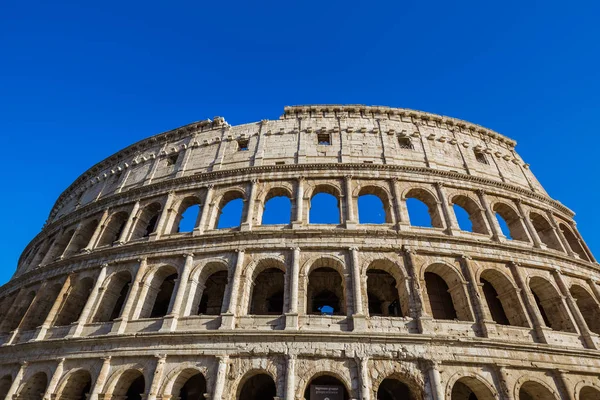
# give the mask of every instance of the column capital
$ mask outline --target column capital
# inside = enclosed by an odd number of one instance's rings
[[[252,184],[256,184],[260,182],[258,178],[257,180],[255,177],[255,179],[251,179],[250,181]]]
[[[290,247],[289,249],[293,251],[299,251],[301,250],[300,247]]]
[[[357,251],[359,250],[358,246],[351,246],[353,247],[349,247],[348,250],[353,251]]]
[[[348,174],[344,176],[344,179],[346,180],[350,180],[354,177],[352,176],[354,175]]]
[[[445,185],[445,183],[440,181],[438,181],[434,183],[435,186],[439,188],[443,188]]]
[[[112,356],[107,356],[105,357],[101,357],[101,359],[105,362],[110,362],[112,358]]]
[[[145,257],[138,258],[137,261],[138,262],[145,262],[147,261],[147,257],[143,256]]]
[[[165,362],[166,358],[167,358],[167,354],[162,354],[158,353],[153,356],[158,359],[158,362]]]
[[[183,253],[182,256],[183,257],[187,259],[188,257],[190,258],[194,257],[194,253],[188,252],[190,253]]]
[[[473,259],[472,258],[470,255],[465,254],[461,254],[460,257],[461,259],[469,261]]]
[[[242,247],[243,248],[236,248],[236,253],[244,253],[246,249]]]
[[[482,195],[483,196],[487,194],[487,191],[483,189],[478,189],[475,191],[478,195]]]
[[[214,184],[211,183],[211,184],[206,185],[205,188],[208,189],[209,189],[209,190],[214,188]]]
[[[101,263],[101,268],[106,268],[110,265],[108,264],[110,263],[106,262],[102,264]]]
[[[416,250],[412,247],[411,246],[404,245],[402,246],[402,250],[404,253],[411,254],[416,254]]]
[[[30,363],[27,361],[22,361],[19,363],[21,367],[25,367]]]

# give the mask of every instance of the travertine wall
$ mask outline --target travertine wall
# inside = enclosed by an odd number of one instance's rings
[[[221,118],[192,124],[139,142],[99,163],[76,180],[58,199],[42,232],[25,248],[14,278],[0,289],[0,397],[78,399],[87,393],[90,399],[116,399],[136,391],[150,399],[193,398],[194,389],[214,399],[264,399],[264,393],[287,400],[304,398],[306,388],[318,377],[335,378],[353,399],[445,398],[514,399],[600,399],[600,316],[599,267],[576,228],[571,210],[549,198],[514,148],[513,141],[485,128],[450,118],[408,110],[359,106],[287,107],[281,119],[231,127]],[[338,198],[340,223],[331,225],[310,223],[311,197],[324,191]],[[272,196],[286,196],[292,201],[289,225],[262,225],[263,206]],[[386,215],[384,224],[360,224],[359,196],[372,193],[381,199]],[[227,201],[240,197],[245,203],[239,228],[216,229],[220,213]],[[416,197],[428,206],[433,228],[411,226],[405,200]],[[182,212],[196,203],[201,209],[192,232],[177,232]],[[340,302],[332,316],[313,311],[325,289]],[[455,203],[469,212],[474,232],[461,231],[452,207]],[[451,304],[456,318],[439,317],[440,298]],[[503,235],[496,214],[508,221],[512,240]],[[448,288],[432,289],[432,274]]]

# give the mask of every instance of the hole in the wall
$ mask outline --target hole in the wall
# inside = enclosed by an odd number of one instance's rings
[[[338,199],[331,194],[322,192],[314,195],[311,200],[310,205],[310,209],[309,222],[313,224],[339,224],[340,222],[339,208]]]
[[[432,223],[427,204],[420,200],[415,198],[406,198],[406,205],[408,212],[411,226],[426,227],[432,227]]]
[[[225,204],[222,208],[218,220],[217,229],[230,228],[239,227],[241,224],[244,202],[242,198],[238,198],[230,201]]]
[[[382,224],[386,223],[386,213],[383,202],[377,195],[369,194],[358,196],[358,211],[359,223],[364,224]]]
[[[262,219],[262,225],[281,224],[289,224],[291,217],[291,200],[286,196],[276,196],[269,199],[265,204]]]

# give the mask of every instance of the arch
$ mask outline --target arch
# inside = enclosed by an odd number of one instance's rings
[[[543,243],[549,248],[560,251],[563,251],[559,241],[553,228],[548,220],[543,216],[535,212],[530,212],[529,218],[538,236]]]
[[[318,391],[317,387],[328,386],[337,387],[342,393],[342,400],[349,400],[350,398],[347,384],[338,374],[326,371],[315,374],[311,377],[305,387],[304,392],[304,400],[311,400],[311,394],[312,390]]]
[[[156,270],[152,275],[144,303],[141,311],[140,318],[157,318],[164,317],[169,311],[178,275],[177,269],[169,265],[164,265]]]
[[[207,382],[203,373],[196,368],[190,367],[186,367],[177,373],[176,377],[173,380],[168,386],[171,386],[168,393],[165,391],[164,395],[169,394],[174,398],[178,398],[181,400],[204,400],[207,392]]]
[[[312,192],[310,196],[309,209],[309,215],[308,222],[312,224],[339,224],[342,220],[340,198],[340,193],[338,189],[331,185],[317,185]]]
[[[35,304],[30,313],[27,314],[21,325],[21,330],[30,330],[42,325],[56,301],[60,292],[62,287],[62,283],[56,283],[54,284],[50,284],[41,291],[36,297]]]
[[[462,276],[454,267],[444,263],[434,263],[424,269],[423,278],[427,294],[424,298],[426,310],[432,315],[434,319],[444,319],[448,320],[457,319],[463,321],[473,321],[473,317],[470,306],[465,287],[466,283],[463,279]]]
[[[112,215],[104,227],[103,231],[98,242],[98,247],[103,246],[110,245],[117,241],[120,237],[127,222],[129,215],[126,211],[121,211]]]
[[[578,399],[581,400],[600,400],[600,389],[597,387],[591,386],[585,385],[587,386],[583,386],[579,391],[579,394]]]
[[[307,303],[306,314],[313,314],[346,315],[346,310],[345,281],[340,272],[333,268],[329,267],[320,267],[312,269],[308,276],[307,289]]]
[[[57,259],[62,257],[75,233],[75,227],[67,231],[63,232],[61,236],[56,241],[51,248],[51,251],[44,257],[47,262],[51,262]]]
[[[520,400],[557,400],[553,390],[546,385],[538,381],[529,380],[520,385],[518,393],[519,393],[518,398]]]
[[[201,213],[201,201],[197,196],[193,195],[194,196],[187,196],[181,200],[176,208],[176,216],[170,233],[189,232],[194,230],[198,225]]]
[[[575,329],[571,321],[570,316],[564,304],[563,299],[558,290],[549,282],[545,279],[540,277],[532,277],[529,282],[529,286],[532,292],[539,311],[546,325],[554,330],[576,333]]]
[[[144,207],[140,212],[139,212],[131,234],[130,240],[140,239],[149,236],[155,232],[162,207],[160,203],[154,202]]]
[[[495,400],[497,397],[497,393],[484,379],[474,374],[470,374],[472,375],[459,377],[455,376],[449,380],[455,382],[450,386],[451,388],[450,393],[448,393],[447,398],[454,400]]]
[[[408,294],[401,283],[402,279],[401,274],[398,273],[398,267],[392,261],[385,259],[372,261],[367,268],[366,274],[367,282],[367,295],[369,316],[391,316],[400,317],[408,315]]]
[[[122,309],[129,292],[132,281],[132,274],[128,271],[120,271],[107,278],[104,285],[104,289],[95,314],[91,321],[96,322],[105,322],[112,321],[121,316]]]
[[[583,248],[580,242],[571,229],[564,223],[560,223],[559,228],[563,234],[571,250],[577,254],[581,259],[589,261],[589,257]]]
[[[210,260],[201,267],[196,269],[192,274],[197,282],[193,296],[193,300],[189,310],[186,310],[186,315],[218,315],[225,311],[224,297],[228,282],[229,271],[227,263],[221,260]]]
[[[377,392],[376,400],[416,400],[408,385],[400,380],[393,377],[388,377],[383,380],[379,386]]]
[[[600,334],[600,310],[598,304],[590,293],[582,287],[578,285],[571,285],[570,292],[575,301],[589,329],[596,334]]]
[[[440,212],[437,198],[432,193],[425,189],[421,188],[414,188],[409,190],[403,195],[408,213],[410,224],[414,226],[420,226],[442,228],[444,227],[443,219]],[[419,209],[423,204],[427,209],[427,216]]]
[[[94,279],[90,277],[85,277],[78,280],[70,289],[66,298],[60,308],[54,321],[53,326],[64,326],[76,322],[79,318],[94,285]]]
[[[275,263],[264,260],[254,268],[252,279],[248,314],[263,315],[281,315],[284,311],[284,295],[286,291],[285,278],[285,273],[286,269],[284,264],[275,262]],[[261,268],[261,264],[267,265]]]
[[[358,193],[358,219],[360,224],[369,223],[381,224],[386,223],[393,223],[393,212],[391,206],[390,197],[384,189],[378,186],[371,185],[361,187]]]
[[[241,400],[260,400],[271,399],[277,396],[277,391],[275,382],[272,376],[265,371],[259,370],[251,371],[239,382],[236,399]]]
[[[99,220],[95,219],[82,225],[81,229],[78,229],[65,252],[65,257],[74,254],[81,252],[85,248],[90,244],[90,241],[96,230],[98,225],[98,221]]]
[[[482,289],[487,305],[493,320],[497,323],[508,325],[526,327],[530,326],[527,317],[520,299],[518,289],[507,276],[498,270],[489,268],[481,272],[480,277],[480,283],[483,284]],[[502,318],[502,313],[506,319]]]
[[[141,370],[131,368],[129,369],[116,371],[111,378],[107,386],[106,395],[110,395],[114,398],[120,398],[128,400],[142,400],[142,396],[146,393],[146,383],[145,378]]]
[[[81,369],[78,369],[69,371],[59,384],[56,393],[56,399],[82,400],[86,400],[87,396],[91,391],[92,380],[91,375],[87,370]]]
[[[218,217],[215,225],[216,229],[233,228],[241,226],[242,221],[245,215],[245,208],[246,198],[244,192],[237,190],[232,190],[225,193],[221,198],[219,202],[218,213]]]
[[[5,399],[12,385],[12,376],[10,375],[6,375],[1,378],[0,379],[0,398]]]
[[[17,398],[25,400],[40,400],[45,393],[48,383],[48,378],[45,372],[37,372],[26,380],[24,383],[22,383],[18,391],[18,396]]]
[[[511,206],[505,203],[499,202],[493,204],[492,209],[498,221],[504,235],[508,239],[526,242],[530,242],[529,236],[522,220],[518,212]],[[504,229],[502,221],[504,221],[505,228]]]
[[[476,201],[465,195],[457,195],[452,198],[452,202],[455,207],[457,206],[463,209],[468,214],[468,218],[470,222],[470,227],[468,226],[461,225],[461,220],[457,218],[458,220],[460,229],[482,234],[490,234],[485,220],[484,211]]]
[[[291,192],[287,188],[281,187],[270,188],[262,203],[263,205],[261,212],[261,224],[263,225],[286,224],[290,224],[292,217],[292,206],[293,200]]]
[[[36,294],[35,290],[28,290],[23,296],[19,295],[16,299],[12,306],[12,312],[8,312],[7,316],[2,322],[1,329],[3,333],[10,332],[14,330],[18,327],[26,313],[30,307],[35,298]]]

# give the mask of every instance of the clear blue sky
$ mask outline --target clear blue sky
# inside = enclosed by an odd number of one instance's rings
[[[0,10],[0,130],[3,140],[0,207],[4,212],[0,234],[0,283],[10,279],[22,249],[41,228],[55,199],[80,173],[107,156],[144,137],[195,121],[220,115],[233,124],[279,117],[285,105],[312,103],[354,103],[412,108],[461,118],[492,128],[518,141],[518,150],[551,195],[575,211],[580,230],[595,254],[600,258],[600,215],[594,207],[599,194],[597,119],[600,102],[599,2],[527,2],[358,2],[354,1],[172,2],[33,2],[5,0]]]

